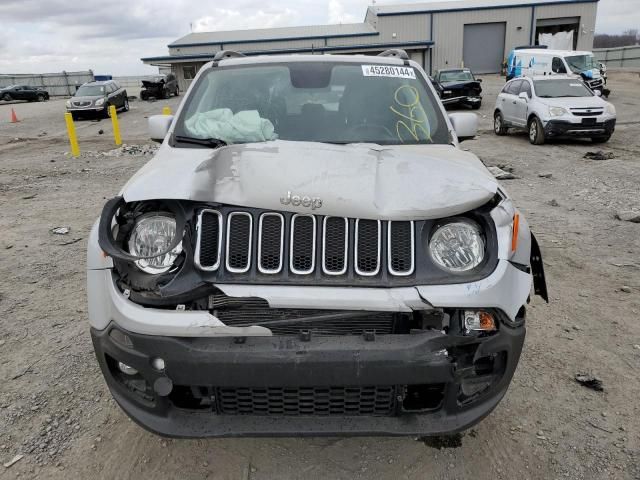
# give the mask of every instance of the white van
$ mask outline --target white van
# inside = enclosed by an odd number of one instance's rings
[[[508,58],[507,67],[507,81],[513,78],[523,76],[533,76],[558,74],[563,75],[578,75],[593,90],[599,90],[603,93],[605,83],[600,71],[600,66],[592,52],[584,51],[554,50],[539,48],[525,48],[512,50]]]

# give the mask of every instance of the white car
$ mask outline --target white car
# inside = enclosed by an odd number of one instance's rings
[[[596,143],[607,142],[615,130],[616,112],[614,105],[600,98],[600,93],[592,91],[581,80],[566,76],[535,76],[518,78],[508,81],[497,98],[494,113],[494,130],[497,135],[505,135],[510,127],[528,130],[530,143],[538,145],[543,144],[547,139],[562,137],[578,137],[589,138]]]
[[[106,206],[89,239],[87,286],[91,332],[98,362],[115,400],[134,420],[152,431],[174,436],[389,434],[432,435],[463,431],[493,411],[510,384],[525,338],[525,311],[532,290],[547,299],[541,253],[526,221],[501,186],[476,156],[459,148],[459,141],[474,136],[478,122],[475,113],[446,113],[424,71],[401,50],[375,56],[304,55],[247,57],[233,52],[219,52],[196,76],[175,115],[149,118],[151,137],[163,143],[157,153]]]

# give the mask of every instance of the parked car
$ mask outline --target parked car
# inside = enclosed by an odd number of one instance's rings
[[[49,93],[45,90],[41,88],[25,85],[12,85],[6,87],[0,88],[0,99],[7,101],[17,100],[36,101],[42,102],[43,101],[49,100]]]
[[[284,55],[255,58],[222,51],[199,71],[175,116],[161,115],[149,117],[150,138],[163,142],[155,156],[105,206],[88,239],[87,288],[91,334],[98,363],[114,398],[127,414],[152,432],[182,437],[257,435],[378,434],[433,435],[462,431],[478,422],[497,406],[511,382],[525,339],[525,312],[532,285],[539,295],[547,297],[540,251],[523,215],[477,156],[460,148],[459,143],[476,135],[477,116],[471,112],[446,113],[423,69],[403,51],[392,50],[375,57],[339,55]]]
[[[444,105],[461,105],[476,109],[480,108],[482,99],[481,95],[482,89],[480,84],[483,80],[476,78],[471,70],[466,67],[461,69],[439,69],[433,79],[436,90]]]
[[[494,115],[494,130],[497,135],[505,135],[510,127],[528,130],[530,143],[540,145],[548,139],[563,137],[586,137],[596,143],[607,142],[614,132],[616,121],[616,110],[612,104],[603,100],[598,92],[593,92],[579,79],[566,76],[533,76],[514,79],[506,83],[496,100]]]
[[[158,75],[148,80],[142,80],[143,87],[140,93],[140,98],[143,100],[148,100],[149,98],[164,99],[168,98],[172,94],[178,97],[179,93],[179,88],[177,80],[173,73],[167,73],[169,74]]]
[[[513,49],[508,57],[507,80],[523,76],[534,76],[553,75],[576,76],[585,82],[590,89],[599,91],[605,96],[609,96],[610,90],[605,88],[606,77],[603,73],[602,64],[596,61],[592,52],[584,51],[554,50],[535,48],[525,48]]]
[[[66,110],[72,114],[74,119],[84,116],[96,116],[108,117],[110,114],[109,106],[113,105],[118,109],[125,111],[129,111],[129,103],[126,90],[112,80],[107,81],[96,81],[86,83],[79,87],[74,96],[69,99],[66,103]]]

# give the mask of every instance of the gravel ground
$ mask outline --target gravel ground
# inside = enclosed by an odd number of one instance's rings
[[[0,464],[24,455],[10,467],[0,466],[0,478],[65,478],[366,479],[376,478],[421,479],[639,479],[640,473],[640,322],[640,224],[615,219],[617,211],[640,209],[640,76],[620,73],[611,75],[612,101],[618,109],[619,124],[611,141],[602,147],[576,141],[532,147],[523,133],[497,138],[491,131],[493,102],[504,80],[485,76],[485,101],[480,112],[481,132],[477,139],[463,144],[490,165],[513,171],[516,179],[503,181],[541,242],[551,300],[548,306],[535,297],[530,305],[526,346],[510,390],[496,411],[463,436],[459,447],[438,449],[414,438],[341,438],[166,440],[146,432],[127,419],[111,399],[95,361],[88,331],[84,266],[87,235],[105,200],[115,195],[126,179],[148,160],[153,149],[146,137],[146,116],[159,113],[165,104],[175,109],[180,98],[152,103],[133,102],[131,111],[120,116],[125,144],[149,146],[114,150],[110,120],[76,122],[83,156],[70,159],[63,120],[64,99],[37,104],[0,105],[0,327]],[[594,374],[603,381],[604,393],[580,386],[573,377],[579,372]],[[613,154],[611,160],[584,160],[584,153],[597,150]],[[10,125],[10,108],[14,108],[22,122]],[[69,227],[65,235],[51,233],[55,227]]]

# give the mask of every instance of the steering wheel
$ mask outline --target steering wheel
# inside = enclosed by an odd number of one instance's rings
[[[397,140],[397,137],[385,126],[377,124],[369,123],[361,123],[349,127],[347,133],[349,137],[361,130],[377,130],[384,133],[388,139]]]

